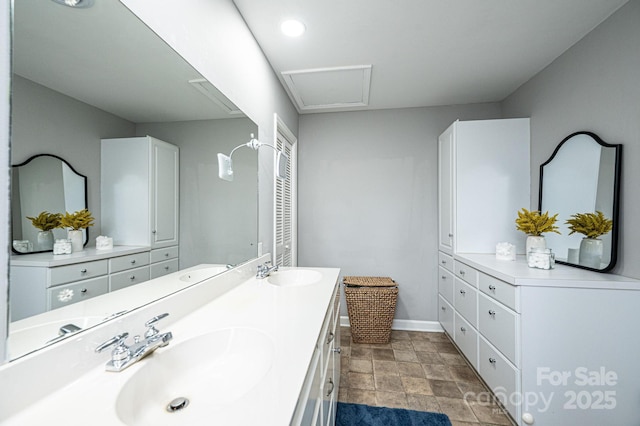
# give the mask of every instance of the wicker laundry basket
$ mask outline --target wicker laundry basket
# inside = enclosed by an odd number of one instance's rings
[[[392,322],[394,317],[398,292],[397,282],[388,277],[344,276],[343,281],[352,338],[355,343],[388,343],[390,339]]]

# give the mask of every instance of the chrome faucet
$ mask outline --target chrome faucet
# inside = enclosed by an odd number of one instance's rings
[[[169,315],[165,313],[154,317],[147,321],[145,325],[149,329],[145,332],[143,340],[138,336],[134,336],[134,344],[128,347],[125,342],[130,333],[127,332],[117,335],[98,346],[94,351],[101,352],[105,349],[115,345],[111,355],[111,359],[104,368],[108,371],[118,372],[123,370],[155,351],[157,348],[167,346],[173,337],[171,332],[160,333],[155,327],[155,323]]]
[[[269,276],[271,272],[273,272],[277,271],[279,267],[277,265],[270,267],[268,266],[271,262],[268,261],[261,265],[258,265],[257,270],[256,278],[259,279],[263,279]]]

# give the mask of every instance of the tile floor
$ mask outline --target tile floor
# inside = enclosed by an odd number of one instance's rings
[[[513,425],[512,421],[504,413],[501,407],[492,403],[485,387],[445,333],[402,331],[392,331],[390,344],[357,344],[352,341],[349,327],[341,327],[341,371],[339,401],[389,407],[446,413],[454,426],[464,426]]]

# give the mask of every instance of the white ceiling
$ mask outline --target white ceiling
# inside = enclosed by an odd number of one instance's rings
[[[269,61],[301,113],[324,111],[375,109],[447,105],[501,101],[549,64],[624,4],[628,0],[260,0],[233,0]],[[372,65],[369,106],[337,106],[321,108],[306,108],[295,101],[305,97],[304,87],[294,87],[301,91],[293,95],[281,73],[357,65]],[[287,18],[299,18],[308,29],[302,37],[294,39],[282,35],[279,30],[280,23]],[[336,92],[335,79],[328,79],[320,72],[315,82],[312,73],[306,75],[305,87],[313,87],[316,93]],[[332,104],[331,98],[324,103]]]
[[[202,79],[201,75],[131,12],[117,0],[97,0],[92,8],[75,9],[44,0],[16,0],[14,4],[13,71],[20,76],[135,123],[182,121],[237,117],[244,115],[232,113],[238,109],[209,83],[204,84],[213,98],[205,96],[200,89],[189,83],[189,80]],[[216,101],[225,103],[229,108],[221,108]]]

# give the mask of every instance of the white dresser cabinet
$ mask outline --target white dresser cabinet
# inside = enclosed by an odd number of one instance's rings
[[[101,209],[103,234],[113,237],[115,245],[147,245],[154,249],[175,246],[179,244],[179,152],[178,147],[146,135],[146,137],[107,139],[102,140],[101,157]]]
[[[637,310],[640,305],[640,281],[615,275],[598,273],[560,265],[551,270],[529,269],[522,255],[514,262],[496,260],[494,254],[455,254],[454,260],[455,271],[464,270],[466,277],[475,277],[475,284],[463,280],[456,274],[456,289],[453,308],[454,324],[452,328],[448,317],[440,317],[442,326],[519,425],[524,425],[522,414],[531,415],[535,425],[551,426],[572,425],[624,425],[637,424],[637,397],[640,387],[640,371],[637,367],[637,354],[640,349],[640,339],[637,335]],[[472,288],[476,293],[477,323],[473,324],[473,304],[467,298]],[[458,289],[465,290],[465,295],[459,294]]]
[[[98,250],[91,248],[67,255],[54,255],[50,252],[25,255],[12,255],[10,265],[10,293],[11,321],[15,321],[68,305],[145,281],[149,280],[149,247],[116,246],[110,250]]]
[[[520,252],[524,253],[524,236],[516,230],[513,224],[518,209],[530,206],[529,194],[530,168],[529,143],[530,139],[529,118],[516,119],[485,120],[477,121],[455,121],[439,138],[439,250],[446,253],[494,253],[497,242],[507,241],[521,244]]]
[[[340,375],[340,302],[339,285],[336,284],[331,303],[328,308],[316,346],[312,360],[308,370],[291,424],[295,426],[333,426],[335,422]]]

